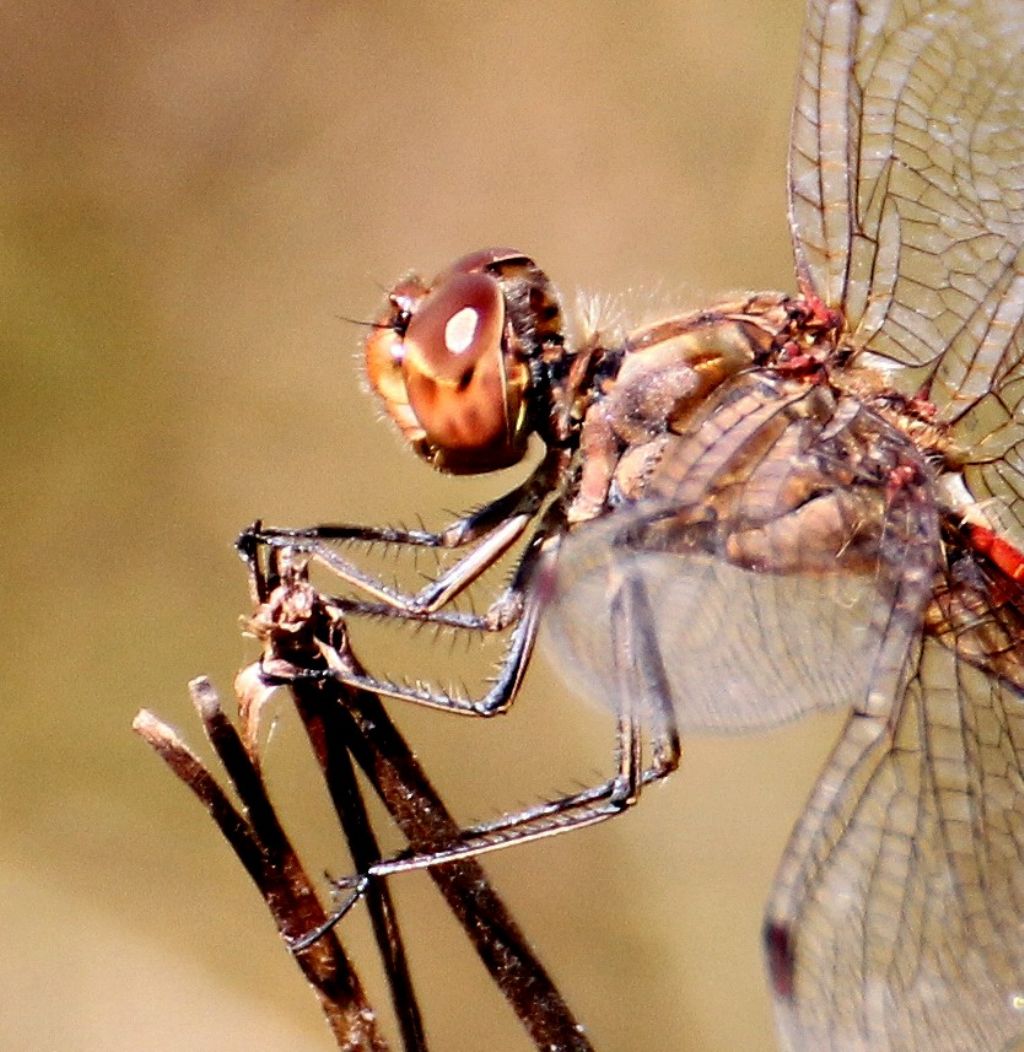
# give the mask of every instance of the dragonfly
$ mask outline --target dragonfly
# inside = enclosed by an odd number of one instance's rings
[[[1014,0],[809,0],[792,127],[788,195],[798,291],[750,294],[623,331],[569,330],[555,286],[527,254],[502,248],[464,256],[429,282],[410,275],[393,287],[364,344],[368,382],[406,441],[432,467],[453,474],[483,474],[519,463],[538,438],[544,451],[523,483],[438,531],[337,524],[300,529],[250,527],[243,544],[302,551],[341,580],[340,617],[381,616],[507,638],[499,668],[477,696],[422,682],[404,683],[336,661],[328,673],[355,687],[453,713],[486,716],[506,710],[519,694],[542,622],[572,677],[616,712],[614,765],[606,781],[466,830],[456,843],[424,856],[406,852],[371,867],[375,876],[431,865],[592,824],[624,811],[679,764],[682,733],[763,731],[817,710],[845,710],[845,726],[785,851],[765,915],[764,943],[780,1041],[788,1049],[994,1049],[1024,1038],[1024,112],[1024,5]],[[360,542],[451,552],[451,560],[420,590],[408,593],[359,565],[350,552]],[[511,575],[482,614],[464,612],[456,602],[492,565],[513,559]]]

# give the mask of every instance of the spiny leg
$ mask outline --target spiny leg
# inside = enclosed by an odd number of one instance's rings
[[[289,548],[300,551],[320,563],[346,583],[380,603],[416,620],[446,604],[467,588],[515,544],[550,495],[564,463],[564,452],[551,450],[527,480],[513,490],[437,532],[339,524],[296,529],[265,527],[258,521],[241,534],[236,544],[239,553],[252,568],[262,549]],[[477,546],[415,594],[404,594],[372,574],[365,573],[329,545],[333,540],[440,550],[456,550],[478,542]]]
[[[458,841],[445,848],[418,854],[403,853],[373,865],[368,874],[374,877],[428,867],[551,836],[603,821],[635,804],[643,787],[668,775],[677,768],[680,757],[679,735],[666,672],[656,639],[649,628],[650,608],[641,580],[631,576],[616,584],[611,601],[612,636],[617,674],[622,690],[622,703],[616,724],[615,775],[600,784],[466,829]],[[640,718],[644,708],[651,723],[651,764],[642,768]],[[354,879],[356,888],[365,875]]]
[[[336,678],[352,688],[455,713],[488,717],[505,711],[517,694],[535,643],[545,578],[556,558],[561,539],[561,512],[553,506],[542,517],[516,568],[509,586],[495,601],[484,618],[484,624],[474,623],[470,614],[460,626],[473,630],[501,631],[511,627],[509,641],[489,689],[479,698],[466,697],[419,683],[409,684],[398,683],[369,674],[347,657],[347,643],[331,654],[327,667],[303,668],[293,666],[288,675],[266,673],[267,685],[285,685],[293,680]],[[418,614],[415,620],[452,625],[454,615],[448,612]],[[340,636],[347,638],[343,628],[344,605],[337,611]]]

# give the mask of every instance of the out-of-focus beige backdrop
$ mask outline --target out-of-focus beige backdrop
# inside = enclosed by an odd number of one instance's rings
[[[293,3],[172,5],[64,1],[5,6],[0,16],[0,281],[3,399],[0,599],[4,626],[0,754],[0,1047],[7,1049],[325,1050],[333,1046],[257,895],[198,805],[128,729],[138,706],[152,707],[201,745],[184,684],[204,671],[227,693],[236,669],[253,655],[236,622],[249,600],[230,542],[247,521],[444,521],[447,513],[495,494],[511,480],[443,480],[405,453],[360,390],[354,352],[360,332],[337,316],[368,317],[385,285],[413,266],[432,272],[474,247],[503,243],[531,251],[572,302],[578,290],[622,294],[640,316],[654,303],[693,307],[727,290],[792,286],[784,191],[789,100],[798,56],[801,4],[727,0],[622,3]],[[773,1042],[757,932],[773,869],[834,728],[818,723],[753,740],[689,741],[682,771],[617,823],[489,858],[487,866],[600,1050],[770,1048]],[[562,694],[541,668],[511,716],[480,725],[431,713],[397,713],[440,786],[464,818],[484,817],[590,778],[607,756],[607,716]],[[434,1049],[526,1049],[530,1047],[422,874],[394,881]],[[283,714],[267,762],[313,868],[345,869],[298,730]],[[362,919],[345,932],[381,999]],[[362,657],[384,671],[397,642]]]

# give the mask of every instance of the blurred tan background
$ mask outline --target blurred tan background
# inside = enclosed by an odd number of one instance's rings
[[[228,695],[234,672],[254,654],[237,629],[249,598],[231,541],[248,521],[442,521],[520,478],[442,480],[405,453],[358,387],[358,330],[337,316],[369,317],[386,285],[414,266],[432,274],[460,253],[493,243],[530,250],[573,303],[579,290],[622,295],[639,318],[655,304],[691,307],[738,288],[792,287],[784,192],[788,111],[798,52],[801,5],[722,0],[648,3],[404,3],[127,4],[61,1],[0,8],[0,283],[3,398],[2,488],[3,728],[0,739],[0,1047],[7,1049],[328,1049],[332,1043],[260,900],[203,811],[128,729],[137,707],[150,706],[201,745],[184,684],[203,671]],[[829,741],[831,727],[817,724],[753,740],[689,741],[682,771],[632,814],[610,825],[490,858],[486,865],[600,1050],[771,1048],[771,1023],[759,949],[760,914],[778,857]],[[396,713],[443,790],[464,818],[484,817],[589,779],[607,760],[607,716],[572,699],[540,668],[510,718],[480,725],[428,713]],[[394,882],[434,1048],[445,1050],[530,1048],[422,874]],[[313,870],[346,868],[285,698],[267,762]],[[381,1001],[364,921],[354,917],[345,934]],[[386,653],[366,649],[363,660],[386,672]]]

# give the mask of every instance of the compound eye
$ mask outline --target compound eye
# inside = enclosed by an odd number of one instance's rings
[[[432,445],[451,451],[479,450],[512,441],[516,427],[516,407],[510,405],[502,346],[505,312],[501,288],[491,275],[479,273],[453,273],[415,310],[405,334],[402,367],[409,403]]]

